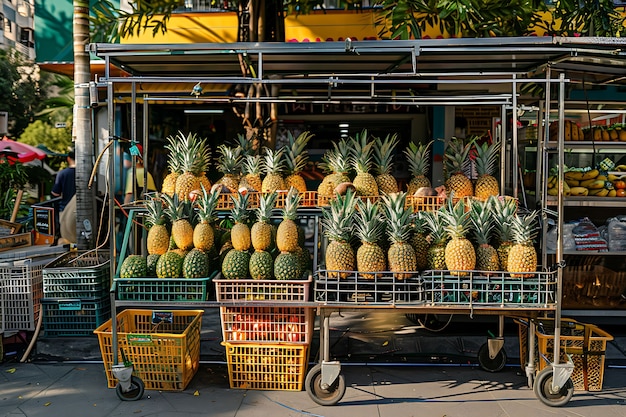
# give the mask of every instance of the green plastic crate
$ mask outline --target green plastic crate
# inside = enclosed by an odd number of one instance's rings
[[[177,278],[132,278],[128,279],[116,278],[114,284],[117,299],[122,301],[169,302],[197,302],[208,301],[212,295],[210,282],[217,273],[216,270],[210,277],[193,279]]]
[[[110,318],[111,310],[111,304],[109,296],[98,300],[64,299],[55,299],[45,298],[41,299],[41,303],[43,318],[42,324],[44,337],[75,336],[91,336],[96,328],[105,322]]]
[[[64,298],[97,300],[107,296],[110,290],[110,263],[108,251],[104,252],[78,252],[74,251],[63,254],[45,266],[43,270],[43,298]]]

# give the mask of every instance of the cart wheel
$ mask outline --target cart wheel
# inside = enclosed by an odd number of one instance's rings
[[[555,407],[559,407],[568,403],[572,397],[574,392],[574,386],[570,377],[558,392],[552,392],[553,369],[550,366],[542,370],[538,373],[534,382],[533,390],[537,398],[543,403],[548,406]]]
[[[321,365],[317,364],[309,371],[306,377],[305,384],[306,390],[312,400],[318,404],[325,406],[335,405],[342,399],[346,391],[345,380],[343,374],[339,374],[337,378],[329,388],[325,389],[321,388]]]
[[[450,323],[452,319],[452,315],[440,314],[406,314],[406,317],[412,322],[421,326],[425,329],[432,332],[439,332],[445,329]]]
[[[501,349],[494,358],[490,358],[488,344],[484,343],[480,348],[478,352],[478,360],[480,368],[486,371],[491,372],[498,372],[502,370],[506,365],[507,357],[505,350]]]
[[[116,393],[119,399],[123,401],[135,401],[141,399],[144,393],[145,386],[142,380],[136,376],[132,376],[130,390],[126,392],[123,392],[121,385],[118,383],[116,387]]]

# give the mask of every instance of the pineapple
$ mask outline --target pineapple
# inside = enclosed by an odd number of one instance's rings
[[[239,189],[244,188],[250,191],[256,192],[260,192],[262,188],[262,181],[261,177],[262,167],[262,157],[259,155],[246,155],[243,160],[242,167],[242,174],[244,174],[240,180],[238,187]]]
[[[262,186],[261,190],[263,193],[279,191],[285,189],[285,182],[282,174],[284,167],[283,158],[285,150],[284,147],[277,150],[274,150],[264,147],[265,154],[264,156],[263,167],[265,174],[265,176],[262,182]]]
[[[350,161],[356,173],[356,175],[352,182],[356,189],[357,195],[364,196],[378,196],[379,192],[375,177],[370,172],[372,164],[372,153],[375,142],[368,143],[368,133],[365,128],[360,135],[356,135],[351,141],[350,156]]]
[[[488,201],[492,217],[494,220],[497,239],[497,250],[500,266],[503,271],[508,271],[508,257],[510,248],[513,244],[512,240],[511,219],[515,216],[517,209],[517,205],[515,199],[508,199],[500,197],[490,197]]]
[[[285,186],[287,189],[294,187],[301,193],[305,193],[307,190],[306,182],[300,173],[306,166],[308,159],[308,152],[306,149],[308,143],[313,136],[310,132],[306,131],[295,137],[289,131],[288,133],[289,145],[288,143],[286,154],[286,173],[287,175],[284,180]]]
[[[382,197],[386,211],[387,233],[391,245],[387,251],[389,270],[394,272],[394,277],[400,280],[410,278],[417,269],[417,263],[415,251],[409,242],[411,231],[411,217],[412,211],[405,208],[406,198],[406,192],[393,193],[395,194],[383,195]]]
[[[338,184],[351,181],[349,176],[350,166],[349,160],[350,144],[347,139],[342,139],[337,143],[333,143],[333,149],[326,152],[322,158],[324,160],[320,165],[325,172],[330,172],[323,179],[318,188],[318,197],[323,204],[335,197],[335,189]]]
[[[274,275],[277,280],[295,280],[302,279],[304,272],[302,268],[298,253],[294,251],[295,252],[281,252],[276,258],[274,262]]]
[[[375,274],[360,272],[380,272],[386,270],[386,256],[384,251],[379,244],[385,229],[384,219],[379,211],[380,206],[369,199],[365,201],[361,200],[357,200],[357,210],[355,216],[355,225],[356,233],[362,244],[358,249],[356,255],[356,260],[357,270],[362,278],[369,279],[375,279]]]
[[[157,262],[156,267],[156,274],[158,278],[178,278],[182,277],[182,270],[184,259],[181,255],[173,251],[169,251],[164,254],[160,256]]]
[[[162,185],[161,192],[170,196],[174,196],[177,177],[182,173],[180,164],[181,154],[179,138],[185,137],[180,131],[177,136],[167,136],[168,144],[164,146],[169,152],[167,157],[169,172],[164,179]]]
[[[243,250],[230,249],[223,258],[221,271],[225,279],[244,279],[248,278],[249,270],[250,255],[247,251]]]
[[[407,194],[411,196],[414,195],[419,188],[432,186],[431,181],[426,177],[429,167],[430,146],[432,145],[433,141],[426,144],[417,144],[413,142],[410,142],[408,147],[403,151],[407,159],[412,177],[408,185]]]
[[[120,278],[142,278],[147,276],[147,262],[146,258],[140,255],[128,255],[124,260],[121,265],[120,270]]]
[[[194,248],[185,255],[182,266],[182,276],[185,278],[204,278],[209,276],[210,268],[209,257],[204,251]]]
[[[276,246],[280,252],[295,252],[299,246],[298,235],[299,235],[298,226],[295,221],[297,217],[297,212],[300,196],[297,190],[292,187],[287,194],[283,211],[283,219],[278,226],[276,234]]]
[[[453,137],[450,140],[444,152],[444,156],[447,179],[445,183],[446,191],[448,196],[455,200],[462,199],[466,197],[473,196],[473,186],[471,181],[465,173],[469,168],[469,161],[468,157],[470,148],[473,143],[464,144],[463,139]]]
[[[240,147],[231,147],[224,144],[220,144],[217,149],[218,154],[217,167],[218,171],[222,173],[222,177],[216,182],[227,188],[232,193],[237,192],[239,186],[241,163],[242,160]]]
[[[428,268],[432,270],[444,270],[448,269],[445,262],[445,248],[448,240],[443,221],[439,211],[427,211],[421,213],[425,223],[424,226],[430,231],[429,235],[430,245],[427,252]]]
[[[203,185],[201,194],[197,204],[198,208],[198,215],[200,220],[194,228],[193,237],[193,247],[206,251],[209,251],[214,246],[215,240],[215,235],[212,222],[213,223],[215,219],[215,211],[219,196],[219,192],[216,191],[209,193]]]
[[[481,145],[475,144],[476,154],[476,169],[478,176],[474,186],[474,196],[482,200],[486,200],[491,196],[496,196],[500,193],[498,181],[493,176],[494,171],[500,149],[499,141],[491,144],[485,143]]]
[[[237,193],[230,196],[233,202],[233,207],[231,210],[231,214],[232,218],[235,223],[231,230],[231,240],[234,250],[247,251],[251,245],[251,232],[247,222],[249,217],[248,208],[248,194]]]
[[[537,228],[535,223],[538,212],[534,211],[524,216],[517,215],[510,219],[512,235],[514,243],[510,249],[508,259],[507,272],[516,272],[516,274],[511,273],[511,277],[516,278],[531,278],[534,274],[517,274],[517,272],[535,272],[537,269],[537,253],[533,243],[534,239],[537,234]]]
[[[389,194],[399,192],[397,180],[391,174],[393,163],[394,149],[398,142],[398,138],[396,134],[392,135],[387,135],[386,139],[377,138],[375,143],[374,152],[374,166],[376,175],[375,179],[380,193]]]
[[[430,243],[427,237],[427,232],[425,228],[425,220],[423,216],[423,212],[420,212],[413,216],[413,228],[410,243],[413,247],[416,255],[416,265],[418,270],[422,270],[428,268],[428,250]]]
[[[274,208],[277,196],[277,193],[269,193],[261,195],[259,206],[256,210],[257,214],[257,220],[253,225],[251,229],[251,239],[252,245],[256,251],[267,251],[271,247],[273,238],[273,226],[271,223],[272,212]]]
[[[159,254],[149,254],[146,258],[147,273],[146,276],[149,277],[156,277],[156,265],[160,256]]]
[[[465,204],[463,200],[459,200],[455,205],[449,199],[447,207],[440,209],[440,213],[443,217],[445,231],[447,232],[449,239],[445,249],[445,258],[446,264],[452,275],[463,276],[468,274],[460,271],[473,270],[476,265],[476,255],[475,250],[472,244],[466,237],[469,228],[470,222],[469,212],[465,210]]]
[[[252,279],[261,280],[267,280],[273,277],[274,260],[270,252],[263,250],[257,250],[251,254],[249,262],[249,274]]]
[[[329,239],[329,243],[326,249],[325,256],[325,263],[329,278],[347,278],[351,272],[336,272],[339,271],[355,271],[355,253],[350,243],[353,219],[355,210],[355,195],[350,189],[344,196],[338,195],[333,199],[329,201],[330,208],[324,208],[322,212],[324,217],[322,223],[324,230],[324,235]]]
[[[160,198],[153,196],[148,196],[145,203],[147,211],[146,217],[149,228],[147,236],[147,250],[148,254],[163,254],[169,249],[170,234],[167,228],[165,214],[163,210],[163,203]]]
[[[171,222],[171,237],[177,248],[187,251],[193,247],[193,228],[189,220],[191,212],[191,203],[187,200],[180,202],[176,193],[172,198],[164,193],[163,197],[167,203],[167,207],[165,211]]]
[[[190,192],[200,189],[200,179],[203,175],[208,168],[211,156],[210,150],[207,144],[207,140],[198,138],[195,134],[190,133],[186,136],[179,134],[179,138],[180,166],[181,173],[176,180],[175,192],[180,200],[190,199]],[[205,184],[209,180],[204,180]],[[210,189],[210,182],[208,184]]]
[[[472,232],[476,245],[476,269],[483,271],[498,271],[500,268],[499,258],[496,249],[490,243],[492,234],[494,230],[494,222],[489,207],[489,203],[478,200],[474,200],[471,204],[470,209],[470,217],[473,227]]]

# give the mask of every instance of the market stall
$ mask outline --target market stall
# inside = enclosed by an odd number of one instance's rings
[[[517,125],[519,109],[547,97],[558,99],[542,101],[545,114],[558,110],[557,159],[558,177],[562,184],[564,159],[563,150],[566,91],[582,82],[600,85],[619,85],[624,79],[623,41],[619,39],[577,38],[491,38],[399,41],[266,44],[125,45],[92,44],[89,50],[105,60],[107,71],[95,84],[107,90],[108,132],[116,132],[115,108],[118,103],[128,103],[131,123],[129,142],[143,145],[144,160],[149,154],[150,108],[161,103],[176,103],[189,108],[196,106],[207,112],[217,107],[256,106],[279,104],[373,106],[386,105],[416,107],[449,108],[457,106],[495,106],[500,108],[500,127],[494,131],[494,138],[502,143],[498,176],[502,195],[518,200],[521,180],[518,170],[518,134]],[[310,371],[305,385],[314,400],[326,405],[339,402],[345,388],[338,363],[330,359],[328,340],[328,324],[332,313],[342,309],[405,309],[409,312],[445,312],[451,314],[481,314],[497,316],[520,316],[530,319],[528,377],[540,400],[551,406],[568,403],[573,393],[571,362],[560,362],[560,348],[563,244],[559,231],[554,261],[548,264],[546,256],[535,272],[521,277],[506,271],[489,274],[474,269],[455,274],[448,271],[409,271],[410,277],[400,280],[394,273],[381,274],[380,281],[365,281],[352,271],[337,271],[318,263],[327,249],[321,236],[322,228],[316,228],[314,254],[315,298],[292,301],[288,307],[317,308],[321,321],[321,363]],[[554,355],[550,365],[535,376],[533,319],[546,314],[554,317]],[[272,304],[272,298],[257,300],[245,298],[213,302],[202,300],[187,305],[227,308],[255,307],[255,301],[268,303],[262,307],[287,307]],[[503,358],[499,354],[502,344],[495,337],[482,357],[485,367],[498,367]],[[254,85],[267,93],[253,96],[233,94],[233,86]],[[563,192],[559,185],[554,212],[558,230],[562,230]],[[126,254],[118,254],[114,233],[111,240],[112,275]],[[542,97],[528,97],[520,94],[520,88],[527,85],[538,86]],[[537,201],[544,232],[547,220],[546,201]],[[111,230],[115,229],[114,200],[110,197]],[[125,76],[114,76],[108,70],[114,66],[124,70]],[[547,134],[547,122],[539,120],[540,138]],[[112,155],[108,178],[115,178],[117,173]],[[365,298],[345,299],[346,293],[365,293]],[[112,347],[117,346],[115,320],[112,321]],[[253,76],[241,76],[241,64],[248,68]],[[507,295],[497,293],[497,288],[508,288]],[[104,142],[119,140],[115,135],[109,135]],[[438,126],[437,134],[445,135],[446,130]],[[320,217],[321,207],[310,208]],[[229,286],[237,286],[238,280],[230,280]],[[233,357],[250,357],[234,352]],[[137,121],[140,108],[142,122]],[[258,352],[266,347],[254,346]]]

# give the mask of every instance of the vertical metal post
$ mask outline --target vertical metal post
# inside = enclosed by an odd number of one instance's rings
[[[109,231],[110,253],[110,286],[113,286],[117,264],[116,221],[116,204],[115,199],[116,167],[115,161],[119,145],[118,141],[114,139],[115,117],[114,88],[112,82],[107,82],[107,105],[108,127],[108,134],[109,140],[114,140],[113,145],[109,146],[108,153],[109,159],[107,188],[109,195]],[[110,294],[112,325],[112,365],[118,365],[118,346],[115,295],[112,290]],[[109,63],[109,59],[107,55],[105,62],[105,67],[108,76]]]
[[[511,172],[513,176],[512,181],[513,198],[518,198],[519,176],[520,168],[519,159],[517,123],[517,86],[516,75],[513,73],[512,90],[512,120],[511,124],[512,142],[512,168]]]

